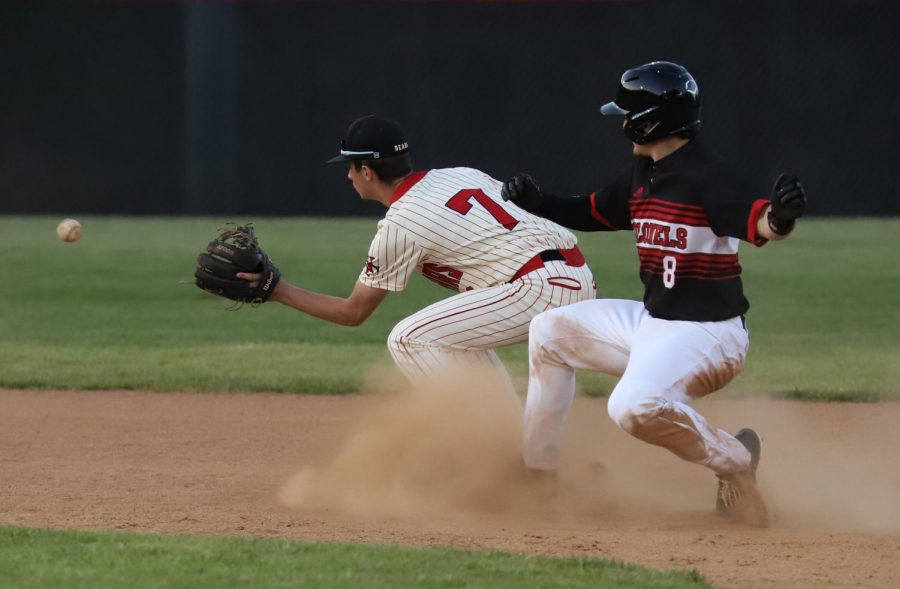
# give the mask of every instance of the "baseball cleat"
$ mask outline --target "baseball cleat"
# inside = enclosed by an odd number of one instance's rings
[[[761,454],[761,440],[758,434],[752,429],[746,428],[739,431],[734,437],[750,452],[751,458],[750,465],[747,470],[737,473],[719,476],[716,504],[716,513],[721,516],[738,518],[762,526],[769,525],[768,511],[756,486],[756,474]]]

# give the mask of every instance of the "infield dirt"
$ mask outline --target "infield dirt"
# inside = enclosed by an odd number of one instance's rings
[[[605,399],[576,399],[567,433],[565,462],[557,482],[530,479],[518,466],[519,402],[471,393],[409,397],[401,394],[335,397],[302,395],[23,391],[0,390],[0,523],[71,529],[114,529],[171,534],[229,534],[293,539],[501,549],[546,555],[583,555],[621,560],[657,568],[698,569],[715,587],[900,587],[900,428],[900,404],[821,404],[763,400],[702,400],[696,405],[716,424],[731,431],[751,424],[765,437],[759,482],[777,518],[772,527],[762,530],[724,521],[711,513],[716,481],[710,473],[624,435],[605,415]]]

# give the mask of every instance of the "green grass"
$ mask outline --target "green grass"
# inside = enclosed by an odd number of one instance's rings
[[[384,343],[392,326],[404,316],[451,293],[415,276],[406,292],[390,295],[367,323],[357,329],[332,325],[275,304],[227,312],[227,302],[201,292],[190,284],[195,256],[227,219],[83,217],[84,239],[67,245],[55,239],[56,217],[0,217],[6,276],[0,286],[0,386],[34,388],[352,392],[372,367],[390,363]],[[742,245],[745,287],[752,306],[749,316],[752,346],[746,370],[723,394],[766,394],[808,399],[870,400],[900,396],[900,311],[900,264],[892,257],[900,248],[900,220],[833,219],[804,220],[791,240],[760,248]],[[375,228],[376,219],[257,219],[260,241],[292,283],[332,294],[347,295],[353,287]],[[596,276],[600,297],[641,298],[633,236],[621,231],[615,234],[580,234],[581,245]],[[520,383],[527,373],[527,350],[521,345],[501,350],[501,356]],[[579,377],[580,390],[589,394],[607,394],[616,380],[586,372]]]
[[[494,551],[476,552],[451,549],[430,549],[314,543],[306,544],[270,539],[195,537],[170,537],[104,532],[68,532],[0,526],[0,586],[11,589],[141,587],[191,588],[262,587],[402,589],[406,587],[520,589],[555,588],[703,588],[708,586],[697,572],[674,572],[652,571],[611,561],[583,558],[540,558]]]

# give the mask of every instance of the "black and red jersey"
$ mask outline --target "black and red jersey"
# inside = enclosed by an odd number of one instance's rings
[[[738,256],[738,240],[742,239],[759,246],[766,242],[756,232],[758,219],[768,200],[756,198],[719,158],[700,142],[695,139],[656,163],[649,157],[636,157],[632,167],[605,188],[586,197],[562,198],[546,196],[536,212],[569,228],[587,231],[634,230],[640,263],[640,277],[645,286],[644,304],[652,316],[669,320],[714,321],[725,320],[745,313],[750,306],[743,293]]]

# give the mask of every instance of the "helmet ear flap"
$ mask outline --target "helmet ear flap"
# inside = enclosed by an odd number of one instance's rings
[[[640,112],[627,114],[623,130],[626,136],[633,142],[639,144],[645,144],[657,138],[659,128],[661,121],[658,114],[659,107],[653,107]]]

